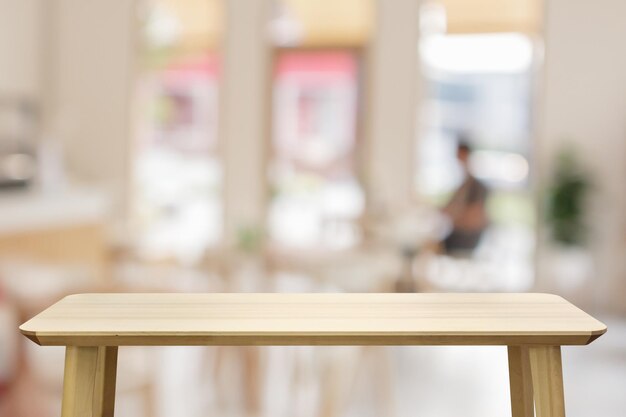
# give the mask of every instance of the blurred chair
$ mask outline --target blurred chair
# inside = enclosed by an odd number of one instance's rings
[[[132,288],[111,284],[102,284],[98,279],[81,268],[63,267],[56,265],[18,263],[5,263],[0,266],[0,281],[15,312],[16,321],[13,333],[19,324],[66,295],[81,292],[124,292]],[[62,392],[64,349],[58,348],[34,349],[34,345],[24,338],[19,338],[15,373],[7,397],[9,413],[1,417],[43,417],[57,415],[59,409]],[[133,353],[134,349],[125,349],[118,365],[121,372],[118,387],[121,402],[130,395],[135,395],[141,398],[145,417],[153,417],[152,406],[154,402],[152,369],[149,361],[144,360],[149,357],[145,352]],[[37,397],[39,401],[32,401],[33,396]],[[146,286],[141,290],[150,290]]]

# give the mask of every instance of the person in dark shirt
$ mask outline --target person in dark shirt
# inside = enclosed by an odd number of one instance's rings
[[[465,141],[460,141],[457,150],[457,157],[463,169],[465,178],[442,212],[450,218],[452,225],[452,230],[442,243],[446,253],[465,251],[471,251],[477,246],[484,231],[489,224],[485,206],[488,193],[488,188],[471,174],[468,168],[469,158],[472,151],[469,145]]]

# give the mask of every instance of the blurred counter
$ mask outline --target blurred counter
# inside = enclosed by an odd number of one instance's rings
[[[105,192],[93,188],[67,187],[54,193],[35,190],[0,192],[0,263],[28,262],[38,264],[51,264],[83,267],[95,276],[103,277],[107,266],[107,243],[105,227],[111,201]]]

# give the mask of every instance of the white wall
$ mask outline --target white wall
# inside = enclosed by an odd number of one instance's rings
[[[542,127],[537,151],[544,185],[549,175],[556,153],[566,144],[575,147],[592,177],[594,188],[589,219],[592,226],[590,243],[595,267],[592,283],[586,295],[595,307],[626,311],[626,200],[626,45],[626,2],[622,0],[547,0],[545,31],[546,55],[543,100],[540,116]],[[550,289],[552,277],[540,269],[539,278],[543,287]]]

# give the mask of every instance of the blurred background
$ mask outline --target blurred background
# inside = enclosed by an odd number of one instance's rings
[[[0,0],[0,417],[44,417],[60,415],[64,349],[39,348],[19,335],[16,326],[67,294],[86,291],[149,292],[390,292],[549,292],[559,294],[602,319],[610,331],[588,348],[564,348],[565,396],[569,416],[623,417],[626,409],[626,163],[626,4],[621,0],[161,0]],[[506,349],[499,347],[389,347],[155,348],[120,349],[116,410],[119,417],[282,416],[313,417],[500,416],[509,414]]]

